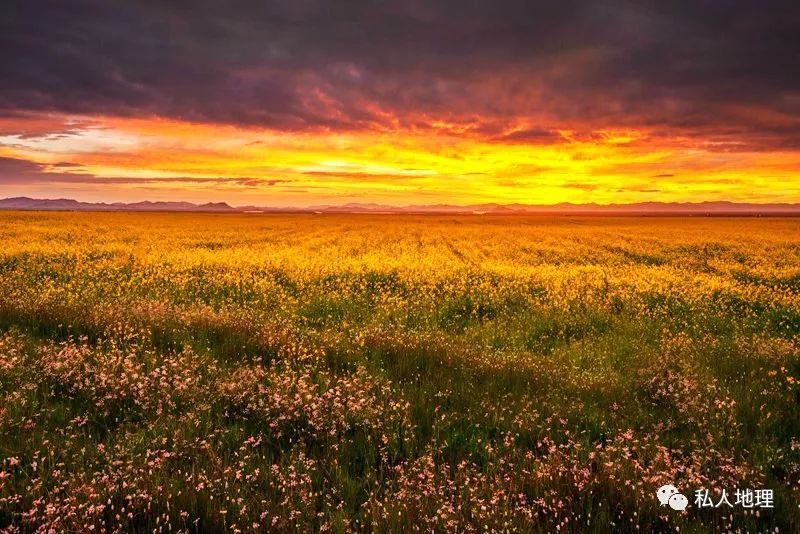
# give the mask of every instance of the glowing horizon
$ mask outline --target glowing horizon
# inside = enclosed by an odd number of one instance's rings
[[[646,130],[602,130],[585,139],[574,139],[570,130],[553,131],[560,137],[540,143],[494,140],[465,132],[457,133],[433,127],[425,131],[284,132],[260,128],[181,122],[161,119],[92,117],[55,117],[71,130],[66,134],[45,131],[35,135],[0,135],[0,159],[29,164],[16,182],[7,177],[4,196],[43,194],[96,201],[178,200],[284,206],[304,206],[326,203],[371,202],[394,205],[429,203],[468,204],[488,202],[533,204],[666,202],[731,201],[763,203],[796,202],[800,197],[800,153],[788,151],[720,151],[701,142],[678,137],[653,140]],[[27,131],[26,121],[42,121],[42,116],[3,122],[3,131]]]

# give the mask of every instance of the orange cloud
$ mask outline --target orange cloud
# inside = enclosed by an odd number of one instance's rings
[[[39,169],[7,184],[22,192],[25,184],[75,196],[101,183],[107,199],[184,198],[191,200],[224,200],[240,204],[309,205],[328,202],[371,201],[400,205],[424,202],[464,203],[485,202],[553,203],[733,200],[757,202],[796,201],[800,198],[800,155],[797,151],[719,150],[697,139],[634,128],[585,130],[539,128],[523,121],[501,133],[481,131],[479,118],[469,125],[433,120],[428,127],[333,132],[324,130],[292,131],[147,118],[51,116],[20,117],[0,120],[0,156],[33,162]]]

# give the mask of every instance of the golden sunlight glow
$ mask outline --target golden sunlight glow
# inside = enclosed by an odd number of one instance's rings
[[[102,182],[106,197],[124,201],[146,199],[224,200],[232,203],[276,206],[352,202],[377,202],[395,205],[440,203],[461,204],[488,202],[538,204],[724,200],[758,202],[788,202],[800,199],[800,155],[795,152],[723,151],[678,137],[652,137],[651,132],[633,129],[597,131],[587,138],[570,129],[558,130],[558,139],[541,142],[512,142],[483,137],[455,124],[438,121],[425,131],[291,132],[151,119],[61,117],[52,119],[71,128],[61,135],[40,116],[0,123],[3,131],[37,131],[27,135],[0,135],[1,156],[35,162],[41,166],[41,181],[49,190],[73,196]]]

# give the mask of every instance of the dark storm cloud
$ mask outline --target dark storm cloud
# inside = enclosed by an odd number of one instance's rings
[[[736,1],[635,2],[587,0],[482,2],[472,1],[355,1],[127,2],[107,0],[64,1],[12,0],[0,7],[0,114],[39,111],[91,114],[144,115],[293,129],[428,128],[432,120],[502,125],[516,117],[534,117],[546,133],[550,126],[605,127],[648,126],[705,136],[751,136],[756,147],[800,147],[800,2]]]

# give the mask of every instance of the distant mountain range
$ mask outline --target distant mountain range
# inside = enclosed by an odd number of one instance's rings
[[[566,214],[674,215],[783,215],[800,216],[800,204],[780,203],[767,204],[722,202],[676,203],[647,202],[627,204],[579,204],[563,203],[552,205],[510,204],[487,203],[462,206],[442,204],[426,205],[414,205],[399,207],[376,204],[351,203],[342,205],[321,205],[302,208],[244,206],[234,207],[222,202],[200,204],[176,201],[148,201],[129,203],[96,203],[82,202],[71,199],[36,199],[25,197],[0,199],[0,210],[99,211],[251,213],[329,213],[448,214],[494,214],[498,215],[529,214]]]
[[[224,202],[218,203],[195,204],[188,202],[157,202],[147,201],[131,203],[96,203],[82,202],[71,199],[35,199],[27,197],[15,197],[0,200],[0,209],[9,210],[42,210],[65,211],[208,211],[215,212],[238,211]]]

